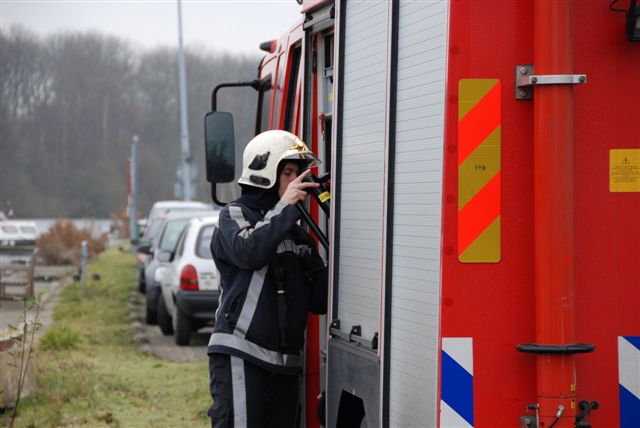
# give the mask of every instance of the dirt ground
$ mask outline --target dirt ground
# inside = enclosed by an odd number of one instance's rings
[[[41,312],[38,318],[43,325],[42,332],[50,324],[53,310],[57,301],[58,295],[62,288],[71,281],[73,274],[77,272],[77,268],[70,266],[36,266],[35,270],[34,287],[34,294],[42,296],[42,303]],[[19,323],[24,321],[23,304],[9,296],[4,299],[0,299],[0,337],[6,334],[10,334],[9,325],[17,326]],[[24,291],[24,287],[18,286],[7,287],[7,293],[18,296],[23,295]],[[27,315],[30,320],[34,315],[32,310]]]

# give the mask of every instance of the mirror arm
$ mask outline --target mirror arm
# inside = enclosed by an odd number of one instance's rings
[[[217,205],[221,207],[223,207],[227,205],[228,204],[219,200],[218,200],[216,192],[216,183],[211,183],[211,197],[213,202]]]
[[[254,88],[252,89],[258,90],[260,86],[260,81],[256,79],[252,81],[236,82],[223,82],[214,87],[211,96],[211,111],[213,112],[217,111],[217,94],[218,90],[227,87],[244,87],[248,86]]]

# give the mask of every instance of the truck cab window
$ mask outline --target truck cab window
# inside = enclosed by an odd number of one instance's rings
[[[256,135],[259,133],[269,129],[269,116],[272,99],[272,80],[270,75],[264,79],[259,92],[257,114],[258,112]]]
[[[275,91],[275,101],[273,109],[272,128],[270,129],[279,129],[279,124],[280,114],[282,103],[282,95],[284,83],[284,79],[286,71],[283,64],[285,60],[285,54],[280,54],[278,58],[277,67]]]
[[[298,81],[300,64],[301,54],[301,45],[299,45],[293,49],[289,63],[290,77],[288,85],[284,121],[284,130],[294,131],[292,128],[294,124],[296,93],[298,86]]]

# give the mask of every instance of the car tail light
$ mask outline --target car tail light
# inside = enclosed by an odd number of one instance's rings
[[[191,265],[186,265],[182,270],[180,276],[180,289],[187,291],[195,291],[199,289],[198,281],[198,277],[196,269]]]

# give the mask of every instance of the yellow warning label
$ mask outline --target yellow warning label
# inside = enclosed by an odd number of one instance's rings
[[[501,84],[499,79],[460,79],[458,89],[458,221],[458,261],[462,263],[498,263],[501,259]]]
[[[610,149],[610,192],[640,192],[640,149]]]
[[[325,191],[318,196],[319,200],[323,203],[330,199],[330,193],[326,191]]]

